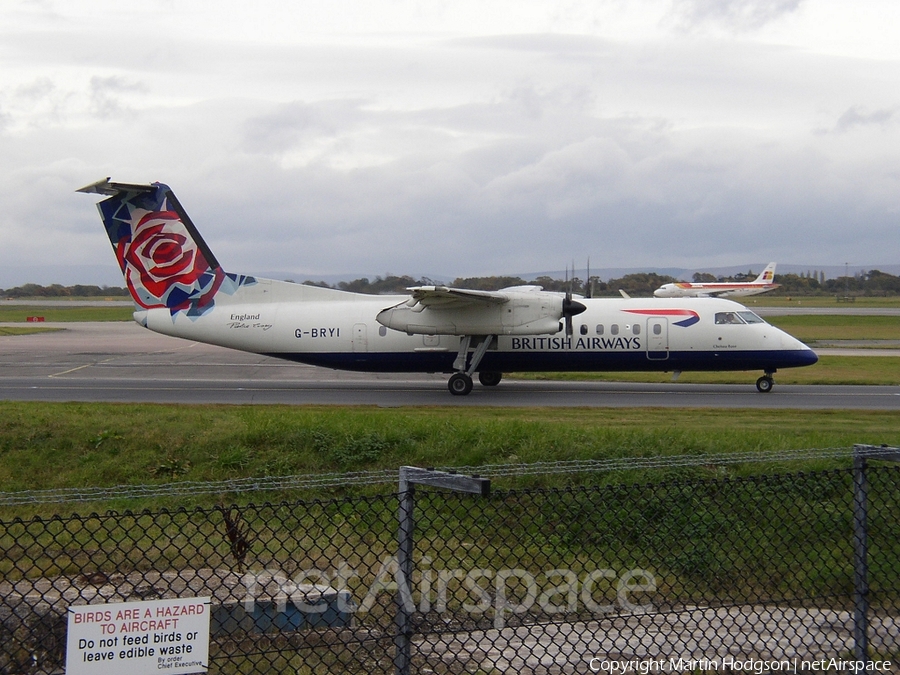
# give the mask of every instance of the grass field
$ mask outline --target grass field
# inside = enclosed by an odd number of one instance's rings
[[[466,466],[503,463],[852,446],[856,443],[900,445],[900,417],[893,412],[862,411],[702,410],[624,409],[467,409],[464,416],[455,407],[398,409],[264,406],[209,406],[29,403],[0,402],[0,491],[13,491],[66,487],[156,483],[174,480],[217,480],[247,476],[284,475],[392,468],[405,464],[424,466]]]
[[[46,327],[38,325],[33,326],[21,327],[17,326],[13,327],[5,326],[0,326],[0,336],[13,336],[30,335],[39,333],[59,331],[63,329],[55,327]]]
[[[781,296],[769,294],[735,299],[750,308],[761,307],[824,307],[847,308],[896,308],[900,307],[900,296],[882,297],[870,297],[862,296],[854,298],[852,302],[838,301],[835,296]]]
[[[900,349],[896,357],[842,356],[823,355],[814,366],[779,370],[775,376],[776,384],[836,385],[900,385]],[[672,381],[672,373],[611,372],[587,373],[571,372],[531,373],[510,373],[505,376],[511,379],[577,381],[595,381],[661,383]],[[758,371],[729,371],[725,372],[683,372],[678,379],[678,383],[701,384],[753,384],[762,373]]]
[[[62,307],[57,306],[0,305],[0,323],[6,323],[17,322],[26,323],[27,317],[34,316],[43,317],[45,322],[81,322],[104,321],[130,321],[134,311],[132,307],[117,306],[107,307],[85,306]]]
[[[804,342],[835,340],[900,340],[900,317],[894,316],[825,315],[790,315],[767,318],[768,323],[777,326]]]

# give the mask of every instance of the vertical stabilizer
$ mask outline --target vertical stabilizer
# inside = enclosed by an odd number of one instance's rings
[[[252,277],[239,277],[225,273],[168,186],[160,183],[136,184],[111,182],[108,178],[82,188],[78,192],[110,195],[97,205],[127,286],[136,305],[142,309],[167,308],[173,316],[181,311],[193,319],[213,308],[217,293],[221,290],[232,294],[240,285],[256,283]]]
[[[771,261],[757,278],[754,283],[761,283],[770,284],[774,282],[776,263]]]

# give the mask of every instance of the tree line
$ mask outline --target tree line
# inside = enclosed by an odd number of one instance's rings
[[[576,276],[566,279],[539,276],[533,279],[509,276],[460,277],[447,284],[452,287],[491,291],[512,286],[527,285],[538,285],[549,291],[564,292],[569,291],[575,294],[595,296],[617,296],[621,290],[634,297],[649,296],[663,284],[681,281],[673,277],[650,272],[629,274],[603,282],[596,275],[584,280]],[[788,296],[830,295],[883,296],[900,295],[900,277],[876,270],[872,270],[858,274],[825,280],[824,274],[816,271],[803,274],[777,274],[774,281],[781,286],[769,294]],[[129,291],[123,287],[76,285],[72,286],[26,284],[9,289],[0,289],[0,298],[129,297]],[[371,279],[365,277],[332,285],[322,281],[306,280],[303,284],[367,294],[404,294],[409,287],[445,284],[425,277],[417,278],[406,275],[388,275]],[[754,280],[758,274],[751,271],[730,276],[715,276],[703,273],[693,274],[693,282],[745,282]]]
[[[575,294],[597,296],[617,296],[621,290],[634,297],[649,296],[663,284],[682,281],[674,277],[650,272],[629,274],[604,281],[593,275],[587,281],[577,276],[566,279],[559,279],[541,275],[530,280],[515,276],[460,277],[445,285],[459,288],[491,291],[518,285],[538,285],[549,291],[563,292],[570,291]],[[900,295],[900,277],[872,269],[853,276],[825,279],[824,274],[817,271],[798,274],[776,274],[775,281],[780,287],[768,293],[775,295],[866,295],[871,296]],[[409,287],[428,285],[444,285],[431,279],[406,276],[378,276],[372,281],[366,278],[330,285],[324,282],[304,281],[305,284],[371,294],[404,294]],[[716,276],[699,272],[693,275],[693,282],[746,282],[755,280],[759,273],[750,271],[729,276]]]
[[[121,287],[82,285],[65,286],[58,284],[46,286],[29,283],[8,289],[0,289],[0,297],[12,299],[27,298],[60,298],[73,297],[77,298],[94,297],[129,297],[128,289]]]

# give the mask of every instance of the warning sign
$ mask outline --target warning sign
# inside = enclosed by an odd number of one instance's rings
[[[143,675],[163,673],[169,675],[204,673],[208,668],[210,613],[210,597],[73,606],[69,606],[68,619],[66,666],[66,675]]]

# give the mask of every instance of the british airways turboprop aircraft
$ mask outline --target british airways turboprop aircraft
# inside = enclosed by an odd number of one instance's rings
[[[575,298],[528,285],[491,292],[432,286],[411,287],[409,296],[372,296],[229,273],[223,269],[168,186],[160,183],[140,184],[112,182],[107,178],[78,190],[107,196],[97,205],[136,308],[134,319],[145,327],[163,334],[324,367],[359,371],[451,373],[447,386],[453,395],[469,394],[475,373],[483,386],[496,386],[505,371],[604,371],[763,370],[756,387],[763,393],[772,390],[777,369],[810,365],[818,360],[813,350],[733,301],[714,299]]]
[[[759,276],[753,282],[679,282],[664,284],[654,292],[654,297],[734,297],[754,295],[778,288],[779,284],[773,283],[775,274],[776,262],[770,262]]]

